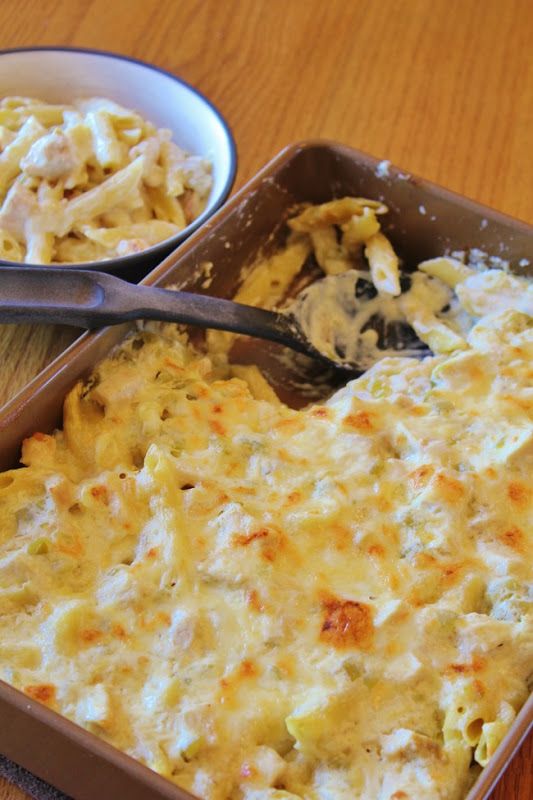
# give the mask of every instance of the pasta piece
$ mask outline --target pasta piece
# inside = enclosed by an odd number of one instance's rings
[[[164,181],[164,170],[158,163],[162,139],[160,134],[166,134],[166,131],[161,131],[156,135],[144,140],[130,150],[130,158],[136,158],[143,155],[144,159],[143,179],[148,187],[157,187],[162,185]]]
[[[55,252],[55,258],[58,263],[76,263],[97,261],[109,258],[110,254],[109,250],[100,245],[85,238],[81,239],[70,236],[62,239],[56,239]]]
[[[364,198],[345,197],[341,199],[330,201],[323,204],[309,207],[297,216],[289,220],[289,227],[298,232],[309,232],[318,228],[325,227],[335,224],[343,224],[348,222],[353,215],[362,215],[365,207],[373,209],[377,214],[386,213],[387,207],[382,203]]]
[[[252,270],[247,276],[235,296],[235,301],[254,305],[260,303],[268,307],[274,306],[281,301],[290,285],[301,269],[311,249],[309,241],[305,239],[297,239],[288,245],[282,252],[274,254],[271,258]]]
[[[133,221],[133,217],[132,216],[134,212],[130,212],[122,208],[117,208],[109,211],[104,214],[100,215],[100,220],[105,228],[120,227],[127,227],[131,225]],[[91,224],[83,227],[82,229],[85,234],[91,238],[88,230],[97,230],[97,225],[91,223]]]
[[[45,133],[45,129],[34,117],[30,117],[19,130],[16,137],[3,151],[0,156],[0,196],[4,195],[10,183],[16,176],[20,170],[20,161],[28,152],[35,141]]]
[[[399,264],[398,259],[389,241],[382,233],[378,232],[369,238],[366,243],[365,254],[368,260],[373,283],[380,294],[385,294],[394,296],[398,296],[401,292],[399,277]]]
[[[209,193],[212,183],[210,172],[211,168],[210,162],[203,157],[197,156],[187,155],[183,164],[183,172],[185,180],[185,187],[194,191],[193,197],[198,201],[204,201]],[[204,203],[199,202],[200,209],[198,211],[199,214]]]
[[[231,365],[231,372],[232,375],[243,380],[247,383],[251,393],[255,399],[264,400],[279,405],[280,401],[276,394],[257,366],[253,365]]]
[[[141,156],[118,172],[112,175],[104,182],[67,203],[61,218],[53,217],[47,221],[47,230],[58,236],[65,236],[69,230],[76,227],[85,221],[108,211],[128,201],[128,206],[142,204],[138,191],[143,169],[143,157]]]
[[[418,266],[418,270],[441,280],[453,289],[461,282],[471,275],[475,274],[474,271],[456,259],[449,257],[438,257],[421,262]]]
[[[0,108],[5,109],[9,109],[23,107],[27,107],[31,105],[38,104],[39,100],[33,98],[18,96],[8,96],[0,99]]]
[[[332,746],[334,738],[334,733],[338,730],[345,711],[346,698],[338,695],[322,696],[317,692],[289,715],[285,720],[286,727],[291,736],[296,740],[296,748],[306,755],[311,757],[328,751],[328,747]]]
[[[449,326],[437,318],[434,314],[421,308],[419,310],[408,312],[406,315],[408,320],[421,340],[427,344],[434,353],[449,353],[467,348],[467,342]]]
[[[157,219],[170,221],[181,230],[186,227],[187,223],[182,205],[176,198],[166,194],[160,187],[146,186],[146,195]]]
[[[143,132],[141,127],[137,127],[133,128],[119,129],[118,131],[118,135],[121,141],[125,142],[129,147],[131,147],[139,143],[142,137]]]
[[[362,215],[354,215],[345,223],[341,227],[343,232],[342,243],[344,247],[349,251],[357,251],[360,245],[369,239],[380,230],[380,224],[376,217],[376,212],[367,206],[363,210]]]
[[[319,265],[327,275],[336,275],[351,269],[353,265],[348,256],[344,248],[338,244],[337,239],[336,232],[333,226],[322,228],[311,232],[310,235],[316,259]]]
[[[0,123],[16,129],[23,125],[28,118],[33,117],[45,126],[60,125],[63,121],[64,106],[56,106],[43,103],[39,103],[39,101],[33,101],[29,104],[15,109],[4,109],[0,110]]]
[[[292,218],[288,221],[288,225],[292,230],[300,232],[310,232],[319,228],[328,227],[332,225],[345,223],[354,215],[361,215],[363,212],[363,207],[357,199],[350,197],[331,201],[317,206],[310,206],[297,216]]]
[[[125,146],[118,140],[110,117],[106,111],[101,110],[90,112],[87,116],[87,124],[92,133],[93,143],[93,147],[96,158],[102,169],[118,170],[125,164]]]
[[[89,126],[83,121],[74,120],[65,128],[65,135],[70,143],[70,147],[74,162],[73,168],[65,183],[65,188],[70,189],[77,187],[87,187],[89,179],[89,175],[87,167],[87,163],[94,160],[93,139]]]
[[[36,196],[25,184],[19,176],[13,183],[6,196],[0,211],[0,227],[14,237],[20,242],[24,242],[26,224],[29,219],[35,220],[38,210],[38,201]]]
[[[114,248],[123,240],[130,239],[141,239],[145,241],[147,246],[151,246],[157,243],[173,236],[181,229],[171,223],[160,220],[150,220],[152,221],[137,223],[131,223],[125,226],[118,226],[110,228],[94,228],[90,226],[82,226],[81,231],[90,239],[106,247]]]
[[[110,99],[105,98],[95,97],[76,101],[75,106],[84,114],[104,112],[112,121],[115,126],[122,128],[141,128],[145,125],[142,117],[136,112],[124,107]]]
[[[451,704],[446,713],[443,726],[444,743],[452,742],[458,739],[462,739],[471,747],[476,747],[480,739],[484,723],[490,715],[487,703],[476,689],[474,684],[469,682],[458,688],[454,692]]]
[[[11,130],[5,126],[0,125],[0,150],[4,150],[16,137],[16,133]]]
[[[54,238],[53,234],[40,232],[36,233],[31,233],[31,226],[29,226],[30,231],[27,237],[27,247],[24,262],[32,264],[51,264],[54,246]]]
[[[20,245],[13,236],[4,229],[0,229],[0,258],[5,260],[21,262],[23,259],[23,252]]]
[[[167,194],[176,197],[183,194],[185,187],[184,183],[183,164],[185,153],[174,142],[164,141],[161,145],[161,161],[165,174],[165,185]]]

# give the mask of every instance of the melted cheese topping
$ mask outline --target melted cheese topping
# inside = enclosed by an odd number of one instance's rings
[[[388,357],[322,405],[299,411],[253,398],[244,380],[217,378],[208,359],[190,352],[170,327],[160,334],[146,333],[131,339],[66,399],[64,432],[34,435],[24,444],[24,468],[0,475],[0,674],[5,679],[203,798],[417,799],[463,797],[476,774],[472,756],[484,765],[526,698],[533,646],[531,605],[533,492],[532,376],[533,337],[527,316],[509,310],[472,328],[468,350],[419,362]]]

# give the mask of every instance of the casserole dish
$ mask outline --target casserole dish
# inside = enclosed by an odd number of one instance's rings
[[[381,167],[376,161],[339,145],[314,142],[290,147],[269,165],[200,232],[145,279],[147,283],[201,289],[206,277],[205,263],[213,264],[209,293],[225,296],[234,293],[242,267],[278,244],[289,209],[301,201],[322,202],[334,196],[366,194],[386,201],[392,212],[386,232],[406,264],[474,245],[510,263],[511,267],[523,271],[531,232],[527,225],[513,221],[424,182]],[[36,704],[4,684],[0,688],[0,709],[9,723],[0,732],[0,751],[76,798],[139,796],[149,791],[151,797],[188,797],[186,793],[52,712]],[[125,333],[127,326],[82,337],[1,411],[0,424],[0,449],[3,468],[15,465],[21,439],[37,429],[47,432],[59,423],[63,396],[78,378],[86,374]],[[529,700],[470,795],[469,800],[485,798],[525,734],[531,721],[533,703]]]

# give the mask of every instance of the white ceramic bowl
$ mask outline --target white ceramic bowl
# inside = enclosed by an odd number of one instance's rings
[[[213,166],[213,186],[204,212],[178,234],[140,253],[104,261],[69,264],[63,266],[126,272],[141,265],[153,266],[207,219],[226,199],[232,187],[236,170],[236,149],[230,129],[221,114],[203,95],[174,75],[147,63],[113,53],[85,49],[36,47],[0,51],[0,97],[15,95],[35,97],[50,102],[66,103],[80,97],[97,96],[110,98],[125,106],[136,110],[157,126],[172,129],[174,141],[190,153],[208,158]],[[0,260],[0,264],[14,264]]]

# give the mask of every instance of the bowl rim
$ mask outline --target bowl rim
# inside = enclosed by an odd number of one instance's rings
[[[238,158],[236,143],[231,127],[217,106],[197,88],[170,71],[151,63],[135,57],[97,48],[44,45],[36,45],[13,48],[0,48],[0,57],[20,53],[43,52],[60,52],[106,57],[128,62],[165,76],[189,90],[208,106],[218,120],[224,132],[229,152],[229,167],[226,179],[218,196],[207,214],[205,210],[187,226],[173,236],[140,252],[99,261],[77,262],[51,265],[55,269],[89,269],[105,271],[126,268],[138,264],[140,259],[156,255],[170,249],[174,249],[203,224],[221,207],[228,197],[234,184],[237,172]],[[21,262],[0,259],[0,269],[4,266],[21,266]],[[25,263],[24,267],[42,268],[51,267],[48,265]]]

